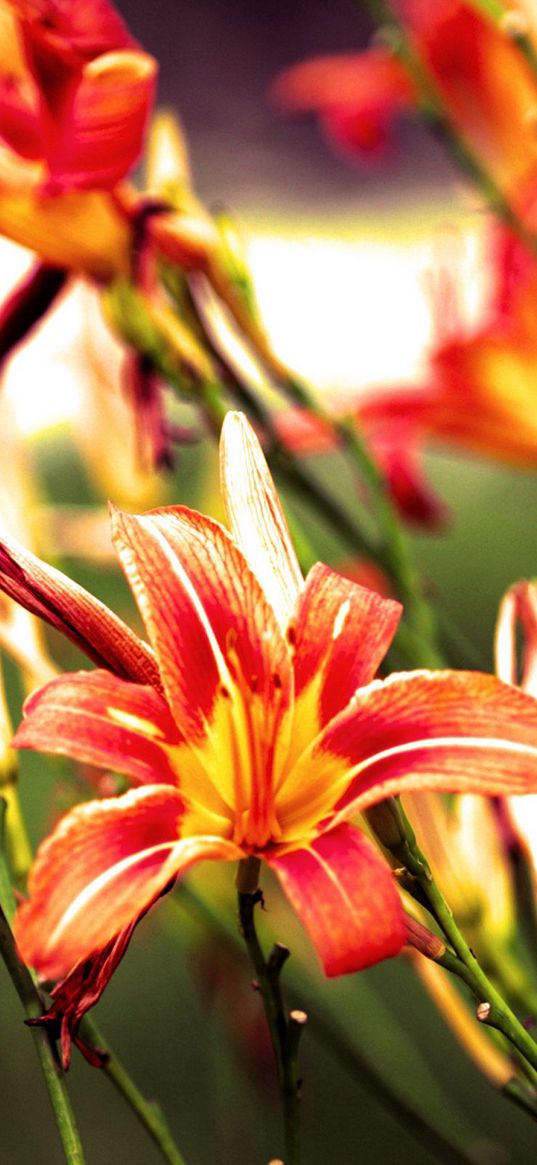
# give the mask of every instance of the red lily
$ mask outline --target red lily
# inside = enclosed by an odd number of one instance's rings
[[[14,0],[3,4],[5,23],[12,13],[11,35],[2,42],[9,59],[4,58],[0,92],[0,135],[15,154],[43,165],[43,184],[48,191],[111,187],[133,167],[141,150],[147,120],[154,98],[156,61],[138,47],[108,0],[91,0],[66,6],[55,0]],[[13,68],[13,47],[17,50]]]
[[[498,182],[511,190],[535,167],[532,121],[537,98],[537,81],[525,59],[504,28],[468,0],[393,0],[392,7],[403,25],[418,62],[442,100],[452,124],[490,170]],[[321,58],[291,67],[277,81],[274,92],[279,103],[292,110],[317,112],[329,134],[359,155],[386,143],[393,118],[420,105],[420,83],[412,67],[387,49],[375,47],[360,53]]]
[[[58,267],[84,271],[102,280],[129,270],[131,245],[131,209],[118,185],[138,159],[155,93],[156,61],[138,47],[108,0],[87,0],[66,5],[56,0],[0,0],[0,232],[36,252],[43,260]]]
[[[259,856],[273,869],[310,934],[329,976],[354,971],[399,952],[405,940],[404,914],[391,872],[371,842],[348,819],[391,794],[425,788],[494,793],[537,789],[537,706],[534,699],[489,676],[472,673],[418,671],[373,679],[396,629],[401,607],[317,564],[303,581],[275,489],[256,439],[243,416],[229,414],[221,436],[223,490],[231,533],[214,521],[182,506],[135,516],[117,512],[112,515],[113,542],[141,609],[151,646],[145,645],[93,598],[15,546],[5,543],[0,562],[0,586],[78,641],[103,667],[57,678],[30,696],[14,745],[60,753],[125,774],[135,786],[124,795],[80,805],[67,814],[39,849],[29,882],[30,898],[17,912],[15,930],[22,956],[47,978],[66,976],[47,1021],[76,1029],[82,1013],[98,998],[137,920],[180,873],[202,858],[230,860]]]

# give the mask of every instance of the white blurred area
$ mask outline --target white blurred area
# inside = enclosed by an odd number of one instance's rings
[[[407,383],[422,373],[424,356],[432,340],[435,326],[429,275],[441,255],[454,269],[451,273],[464,298],[462,309],[466,318],[474,316],[482,294],[477,234],[466,227],[431,229],[431,219],[420,226],[417,214],[409,225],[400,219],[378,223],[374,233],[346,226],[313,226],[287,225],[272,231],[246,224],[248,258],[265,323],[278,355],[319,391],[353,392],[371,384]],[[79,284],[7,364],[3,386],[21,432],[30,437],[63,421],[74,422],[87,403],[84,351],[92,344],[110,370],[118,363],[117,349],[102,325],[93,292]],[[0,297],[4,296],[30,265],[29,255],[14,244],[0,241]]]

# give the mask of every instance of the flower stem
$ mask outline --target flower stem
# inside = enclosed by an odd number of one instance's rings
[[[246,945],[256,976],[256,985],[262,997],[277,1069],[283,1108],[284,1130],[286,1153],[286,1165],[300,1165],[301,1158],[300,1141],[300,1083],[298,1071],[298,1051],[300,1036],[307,1020],[307,1013],[296,1010],[286,1016],[281,992],[280,979],[281,970],[289,954],[288,949],[280,944],[275,945],[268,959],[264,956],[257,934],[255,923],[255,907],[264,900],[259,888],[252,892],[245,892],[238,888],[238,903],[240,930]],[[248,864],[248,859],[240,867],[241,873]],[[239,886],[242,880],[239,874]]]
[[[404,23],[398,18],[387,0],[366,0],[366,4],[375,22],[388,31],[394,52],[400,57],[417,86],[418,94],[418,112],[434,134],[446,148],[457,165],[476,187],[490,208],[530,251],[537,254],[537,234],[526,226],[500,187],[470,146],[453,124],[436,84],[415,52],[406,33]],[[514,39],[535,72],[537,67],[537,58],[529,37],[523,33]]]
[[[84,1165],[85,1160],[81,1143],[69,1097],[66,1089],[64,1076],[53,1045],[45,1027],[37,1026],[31,1029],[40,1065],[48,1092],[67,1165]],[[29,969],[20,961],[10,927],[4,909],[0,906],[0,952],[23,1007],[27,1018],[38,1018],[42,1013],[41,1001]],[[5,878],[3,874],[0,894],[4,903]],[[5,869],[3,859],[0,863],[0,869]],[[12,897],[10,886],[8,900]]]
[[[216,263],[208,274],[214,290],[230,311],[243,341],[251,344],[256,356],[272,378],[277,388],[292,402],[305,409],[333,434],[335,444],[368,489],[378,528],[378,538],[367,537],[361,525],[304,469],[303,463],[280,440],[270,410],[264,406],[226,354],[224,345],[216,346],[196,290],[196,276],[191,278],[189,304],[208,349],[212,363],[211,374],[202,378],[195,397],[208,419],[210,428],[217,431],[225,410],[224,385],[217,379],[222,373],[238,394],[249,401],[249,410],[263,425],[270,439],[269,463],[277,462],[278,469],[308,502],[316,504],[319,512],[331,522],[350,545],[351,550],[365,552],[382,566],[396,587],[404,604],[408,625],[420,643],[419,662],[421,666],[440,667],[445,665],[437,643],[438,636],[435,616],[412,558],[409,545],[383,476],[352,418],[336,418],[325,409],[308,386],[288,370],[275,354],[266,335]],[[182,353],[173,351],[174,331],[169,328],[164,339],[173,360]]]
[[[420,903],[426,902],[428,910],[435,919],[452,948],[437,960],[461,978],[472,990],[478,1003],[478,1019],[503,1034],[531,1067],[533,1084],[533,1071],[537,1071],[537,1045],[483,970],[456,923],[452,912],[436,883],[427,860],[418,844],[410,823],[399,801],[395,798],[390,798],[374,809],[367,812],[367,817],[382,843],[406,869],[416,884]]]
[[[97,1028],[94,1022],[86,1015],[81,1026],[81,1034],[89,1046],[106,1051],[106,1060],[102,1069],[132,1110],[159,1150],[164,1160],[171,1165],[185,1165],[185,1160],[175,1143],[165,1117],[160,1107],[156,1102],[147,1100],[142,1094],[130,1076]]]
[[[418,1143],[426,1147],[432,1156],[443,1165],[463,1165],[470,1160],[459,1147],[453,1144],[410,1104],[389,1075],[384,1075],[376,1064],[371,1063],[361,1052],[335,1017],[327,1013],[325,1006],[321,1012],[313,991],[308,985],[308,976],[301,966],[299,981],[291,966],[289,974],[296,982],[296,990],[311,1017],[311,1033],[323,1048],[365,1092],[375,1099]],[[242,948],[236,927],[223,911],[218,911],[185,880],[181,887],[181,903],[195,920],[216,935],[237,958],[242,956]],[[170,898],[170,905],[175,905],[176,899]]]
[[[82,1026],[90,1046],[104,1048],[107,1054],[103,1070],[123,1096],[170,1165],[185,1165],[184,1159],[174,1142],[163,1114],[158,1105],[145,1099],[120,1062],[107,1045],[92,1021],[86,1016]],[[84,1165],[84,1156],[65,1084],[65,1079],[53,1044],[46,1026],[32,1026],[31,1030],[56,1119],[67,1162],[71,1165]],[[0,952],[23,1006],[28,1019],[39,1018],[43,1012],[42,1002],[32,973],[20,960],[10,927],[15,910],[15,901],[5,855],[0,852]],[[6,815],[6,801],[0,797],[0,834]],[[25,829],[22,835],[26,841]]]

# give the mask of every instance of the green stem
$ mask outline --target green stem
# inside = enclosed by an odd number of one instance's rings
[[[435,614],[423,590],[423,583],[413,561],[408,541],[381,470],[352,418],[336,418],[326,411],[306,385],[290,374],[282,383],[282,387],[293,401],[306,409],[333,432],[341,449],[346,452],[352,465],[367,486],[380,533],[381,542],[376,546],[373,556],[385,570],[398,589],[410,628],[419,638],[422,646],[421,665],[435,668],[444,666],[444,660],[439,648]]]
[[[216,348],[210,328],[193,294],[190,304],[212,356],[218,360],[235,391],[248,401],[249,410],[263,425],[272,442],[268,457],[310,504],[315,502],[320,513],[331,522],[348,542],[353,552],[364,552],[380,564],[395,585],[404,604],[408,623],[421,645],[419,663],[423,666],[439,667],[445,664],[437,644],[437,629],[433,610],[424,593],[422,581],[412,559],[410,548],[383,475],[361,436],[352,418],[336,418],[326,411],[307,386],[284,368],[264,342],[256,345],[255,336],[249,335],[243,304],[235,297],[228,303],[237,325],[253,343],[256,355],[280,388],[292,402],[306,409],[334,434],[335,441],[368,489],[379,529],[379,539],[368,538],[363,530],[333,498],[307,472],[300,461],[280,440],[270,411],[262,405],[221,345]],[[209,397],[210,408],[222,411],[221,391],[217,402]],[[211,422],[214,427],[214,412],[210,412]]]
[[[52,1107],[66,1162],[70,1165],[84,1165],[84,1155],[73,1112],[65,1084],[65,1080],[53,1045],[45,1028],[41,1026],[33,1026],[31,1030],[38,1057]],[[19,958],[5,911],[0,907],[0,952],[28,1019],[33,1019],[42,1015],[42,1007],[40,998],[30,972]],[[4,889],[4,878],[2,878],[2,894]],[[2,860],[0,867],[5,866]]]
[[[290,980],[296,980],[296,990],[310,1017],[312,1034],[333,1059],[373,1098],[420,1144],[424,1146],[441,1165],[463,1165],[471,1161],[405,1099],[393,1085],[391,1078],[382,1074],[357,1048],[347,1033],[332,1016],[320,1011],[314,991],[309,989],[306,974],[301,966],[299,980],[291,965],[289,972]],[[236,957],[242,956],[242,948],[236,928],[224,912],[214,910],[208,901],[186,882],[182,882],[180,902],[193,918],[218,937]],[[173,897],[169,899],[170,905],[175,905],[176,901]]]
[[[163,1112],[158,1104],[145,1098],[106,1041],[102,1036],[94,1022],[86,1015],[81,1026],[81,1034],[89,1046],[105,1051],[107,1057],[102,1069],[136,1116],[159,1150],[164,1160],[171,1165],[186,1165],[185,1160],[175,1143]]]
[[[103,1048],[108,1055],[103,1071],[123,1096],[170,1165],[185,1165],[185,1161],[174,1142],[162,1112],[157,1104],[146,1100],[100,1034],[92,1021],[86,1015],[82,1027],[89,1046]],[[46,1028],[32,1025],[31,1030],[56,1119],[67,1162],[76,1165],[84,1165],[84,1157],[65,1084],[65,1079],[52,1041]],[[44,1011],[32,972],[20,961],[9,925],[15,913],[15,900],[5,857],[0,855],[0,921],[0,950],[9,973],[24,1008],[27,1018],[33,1019],[41,1016]],[[5,802],[0,799],[1,812],[5,814]]]
[[[74,1115],[66,1087],[64,1075],[58,1060],[55,1047],[45,1027],[32,1025],[31,1031],[65,1156],[68,1165],[84,1165],[84,1155]],[[3,848],[0,844],[0,953],[28,1019],[38,1018],[43,1012],[41,1000],[31,972],[20,959],[12,933],[10,925],[15,912],[15,901],[11,881]],[[3,841],[6,804],[4,798],[0,798],[0,837]]]
[[[533,253],[537,253],[537,233],[527,228],[494,179],[453,124],[436,84],[415,52],[403,24],[397,17],[386,0],[365,0],[366,5],[376,23],[392,34],[394,52],[399,56],[407,68],[418,89],[418,112],[434,134],[446,148],[457,165],[475,185],[493,213],[501,219]],[[534,49],[528,36],[512,37],[525,55],[529,65],[535,70],[537,63]]]
[[[255,906],[263,901],[261,890],[245,892],[241,890],[241,868],[248,867],[251,860],[247,859],[239,866],[239,879],[238,904],[240,929],[256,974],[256,982],[262,998],[276,1063],[282,1100],[286,1154],[286,1165],[300,1165],[301,1158],[300,1141],[300,1102],[298,1068],[298,1048],[299,1038],[307,1018],[305,1013],[292,1012],[288,1020],[285,1013],[280,984],[281,969],[289,954],[287,948],[277,944],[266,961],[257,935],[255,923]]]
[[[393,854],[415,880],[420,892],[419,902],[426,900],[429,911],[435,919],[452,948],[439,962],[458,975],[470,987],[478,1002],[481,1021],[503,1034],[518,1051],[533,1070],[537,1070],[537,1045],[506,1003],[500,993],[484,972],[461,932],[450,908],[434,880],[429,864],[418,844],[410,823],[397,798],[389,798],[366,814],[381,843]]]

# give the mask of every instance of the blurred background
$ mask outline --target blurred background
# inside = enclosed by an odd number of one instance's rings
[[[448,235],[463,279],[469,319],[476,313],[487,281],[480,262],[480,214],[435,144],[418,127],[404,126],[391,157],[360,167],[327,148],[312,120],[288,120],[272,108],[267,91],[281,69],[306,56],[360,48],[370,34],[367,19],[352,0],[265,0],[264,4],[126,0],[118,5],[134,34],[161,63],[159,102],[180,115],[190,144],[196,188],[207,205],[228,205],[242,229],[265,321],[279,355],[324,392],[351,390],[376,383],[409,382],[419,375],[434,328],[427,275]],[[178,889],[143,923],[96,1013],[100,1026],[144,1091],[161,1102],[189,1165],[266,1165],[281,1149],[279,1105],[257,1000],[250,988],[248,968],[190,914]],[[267,883],[268,910],[259,929],[267,944],[275,938],[291,946],[293,967],[284,976],[290,1006],[301,1006],[301,981],[314,986],[320,1019],[336,1018],[357,1050],[393,1079],[402,1095],[483,1165],[528,1162],[532,1127],[486,1086],[460,1052],[402,958],[342,982],[325,983],[303,936]],[[53,544],[63,543],[62,566],[122,614],[137,619],[111,560],[102,522],[86,524],[78,554],[71,520],[102,497],[94,486],[113,494],[115,449],[101,442],[97,459],[81,460],[96,422],[90,395],[96,367],[82,355],[89,331],[101,327],[91,294],[81,290],[65,302],[7,369],[5,407],[17,421],[53,507],[26,515]],[[427,455],[428,474],[453,515],[446,532],[411,536],[426,579],[485,667],[491,668],[492,633],[499,598],[513,580],[536,573],[537,545],[533,521],[537,484],[535,476],[435,449]],[[374,1165],[382,1159],[426,1165],[444,1158],[387,1110],[378,1091],[344,1070],[335,1051],[327,1048],[313,1016],[303,1041],[305,1160],[310,1165]],[[11,984],[0,975],[2,1161],[60,1165],[62,1159],[29,1036],[23,1030]],[[104,1077],[75,1055],[69,1078],[89,1165],[155,1165],[160,1158]],[[152,488],[141,482],[129,504],[180,501],[217,514],[215,456],[209,444],[181,450],[174,477]],[[23,757],[22,793],[34,844],[74,795],[63,763],[30,754]],[[197,872],[194,881],[233,919],[233,873],[227,869]],[[1,292],[5,291],[29,261],[21,249],[2,243]],[[344,553],[332,531],[320,526],[307,531],[318,556],[334,562]],[[99,375],[114,375],[118,353],[103,335]],[[68,667],[82,666],[76,654],[51,636],[55,657]],[[10,671],[13,717],[19,718],[21,693]],[[6,420],[0,443],[7,466],[11,441]],[[331,472],[327,458],[318,472]]]

